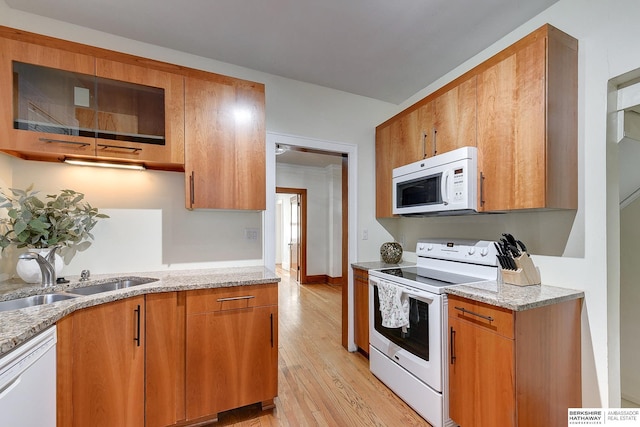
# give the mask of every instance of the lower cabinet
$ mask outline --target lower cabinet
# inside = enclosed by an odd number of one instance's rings
[[[567,409],[581,407],[581,372],[580,321],[581,299],[573,300],[522,311],[513,311],[450,295],[448,304],[449,336],[449,393],[450,417],[458,424],[464,427],[516,426],[520,427],[567,426]]]
[[[277,283],[270,284],[151,294],[133,297],[76,311],[58,321],[57,368],[57,426],[62,427],[72,426],[139,427],[186,426],[216,419],[219,412],[261,402],[263,410],[273,406],[277,395],[278,351]]]
[[[277,284],[272,285],[244,286],[188,292],[187,297],[186,338],[186,411],[188,420],[215,419],[220,412],[255,403],[261,403],[264,410],[273,406],[277,391],[277,347]]]
[[[144,324],[145,296],[138,296],[77,311],[57,322],[58,341],[57,346],[57,426],[97,427],[102,426],[140,427],[144,425],[144,395],[145,347]]]
[[[353,268],[354,282],[354,328],[355,342],[359,350],[364,351],[367,355],[369,352],[369,310],[368,303],[369,295],[368,270]]]

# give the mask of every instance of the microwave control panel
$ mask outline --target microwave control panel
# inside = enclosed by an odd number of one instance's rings
[[[463,201],[465,198],[465,183],[464,168],[456,168],[453,172],[453,201],[454,203]]]

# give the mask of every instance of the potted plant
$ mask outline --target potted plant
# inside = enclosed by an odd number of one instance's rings
[[[9,246],[14,245],[18,248],[26,248],[48,252],[53,247],[61,247],[61,254],[64,258],[64,263],[68,264],[77,251],[86,250],[90,245],[94,237],[91,231],[100,218],[109,218],[84,200],[84,194],[72,190],[66,189],[57,194],[48,194],[43,201],[38,196],[38,191],[33,191],[33,185],[25,190],[17,189],[0,190],[0,208],[4,208],[8,211],[6,217],[0,217],[0,247],[3,253]],[[40,272],[35,261],[28,261],[24,262],[34,265],[37,278],[36,283],[40,278]],[[33,283],[33,279],[22,278]],[[60,259],[60,270],[62,267],[62,259]]]

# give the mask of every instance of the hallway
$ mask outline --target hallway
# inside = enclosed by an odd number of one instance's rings
[[[341,345],[341,287],[329,285],[298,285],[289,275],[288,271],[277,269],[277,273],[282,279],[279,289],[279,383],[275,409],[262,412],[254,406],[220,414],[219,421],[215,426],[376,426],[430,426],[369,372],[367,359],[358,353],[349,353]]]

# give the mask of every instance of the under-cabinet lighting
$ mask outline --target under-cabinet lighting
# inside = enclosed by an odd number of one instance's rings
[[[127,169],[132,170],[137,170],[141,171],[146,169],[144,165],[135,164],[115,163],[104,162],[90,161],[71,159],[65,159],[64,162],[68,164],[76,165],[81,166],[89,166],[109,168]]]

